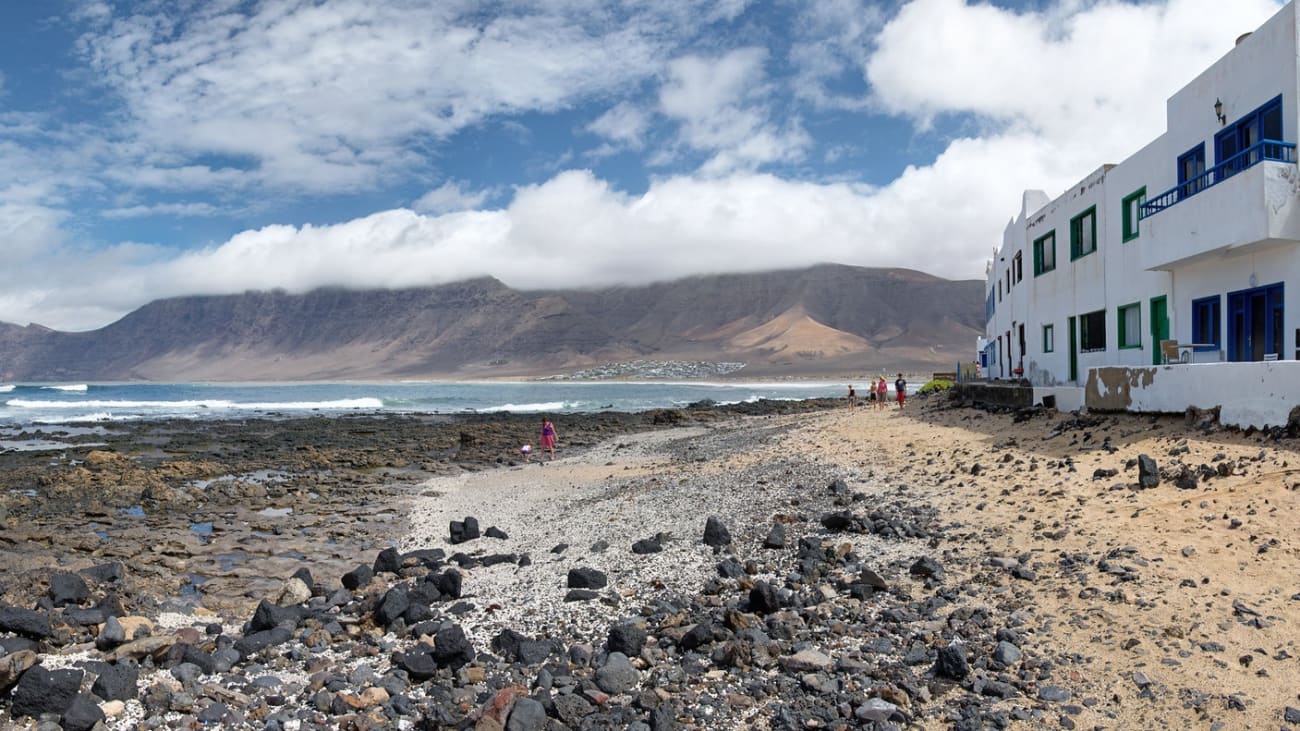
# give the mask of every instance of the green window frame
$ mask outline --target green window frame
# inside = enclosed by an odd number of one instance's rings
[[[1052,271],[1056,268],[1055,245],[1055,231],[1053,230],[1035,240],[1033,244],[1034,260],[1034,276],[1039,276],[1045,273]]]
[[[1043,342],[1042,352],[1047,353],[1054,352],[1054,324],[1047,324],[1042,326],[1042,344]]]
[[[1075,217],[1071,219],[1070,227],[1071,247],[1071,261],[1075,260],[1095,252],[1097,248],[1096,227],[1096,207],[1092,206]]]
[[[1142,345],[1141,314],[1141,306],[1139,302],[1117,307],[1117,319],[1118,349],[1140,349]]]
[[[1123,198],[1122,205],[1122,241],[1127,242],[1139,237],[1140,231],[1140,206],[1146,202],[1146,190],[1145,186]]]

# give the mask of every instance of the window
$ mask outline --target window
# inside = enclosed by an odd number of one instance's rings
[[[1017,252],[1014,257],[1013,262],[1013,268],[1014,282],[1017,283],[1021,282],[1023,278],[1023,263],[1022,252]]]
[[[1087,352],[1104,351],[1106,347],[1105,318],[1105,309],[1081,315],[1079,319],[1080,337],[1080,351]]]
[[[1192,301],[1192,332],[1193,344],[1197,351],[1217,350],[1220,346],[1221,296],[1215,296],[1196,299]]]
[[[1055,232],[1052,231],[1034,241],[1034,274],[1037,276],[1055,269]]]
[[[1220,178],[1225,178],[1243,170],[1260,161],[1262,157],[1262,149],[1251,149],[1265,140],[1283,141],[1281,95],[1242,117],[1215,136],[1216,161],[1221,164],[1232,161],[1220,169]]]
[[[1096,216],[1095,207],[1092,207],[1071,220],[1071,256],[1072,260],[1088,255],[1096,250]]]
[[[1042,351],[1045,353],[1049,353],[1054,352],[1054,325],[1048,324],[1043,326],[1042,331]]]
[[[1200,176],[1205,172],[1205,156],[1204,143],[1201,143],[1179,157],[1177,175],[1179,187],[1179,197],[1184,198],[1199,192],[1207,187],[1208,179]]]
[[[1139,237],[1140,206],[1146,201],[1146,188],[1142,187],[1123,199],[1122,206],[1122,241],[1127,242]]]
[[[1122,349],[1140,348],[1142,343],[1142,336],[1140,326],[1140,303],[1118,307],[1118,346]]]

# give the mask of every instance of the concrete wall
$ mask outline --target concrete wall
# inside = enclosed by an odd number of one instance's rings
[[[1036,403],[1034,391],[1032,387],[1009,384],[990,384],[977,382],[954,385],[956,392],[963,398],[970,399],[978,403],[1019,408],[1032,406]]]
[[[1189,406],[1203,409],[1221,407],[1219,423],[1240,428],[1286,426],[1292,409],[1300,404],[1300,362],[1291,361],[1268,362],[1168,365],[1136,368],[1108,367],[1095,369],[1089,372],[1083,398],[1089,410],[1152,413],[1183,413]]]

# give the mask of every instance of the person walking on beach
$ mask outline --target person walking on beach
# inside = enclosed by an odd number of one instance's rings
[[[853,411],[857,404],[857,399],[856,392],[853,385],[848,385],[848,397],[847,395],[848,410]]]
[[[877,384],[876,383],[877,405],[877,410],[886,408],[886,404],[887,384],[884,376],[881,375]]]
[[[539,444],[539,449],[549,452],[549,460],[553,461],[555,457],[555,448],[557,440],[557,434],[554,426],[548,418],[543,416]]]
[[[899,409],[903,409],[906,396],[906,388],[907,384],[901,373],[899,373],[895,385],[896,397]]]

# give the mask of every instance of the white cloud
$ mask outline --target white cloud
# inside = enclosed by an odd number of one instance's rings
[[[174,203],[146,204],[104,209],[101,213],[106,219],[123,219],[162,215],[177,217],[209,217],[222,214],[223,210],[213,205],[202,202],[192,202],[188,203]]]
[[[644,145],[644,136],[650,124],[650,119],[646,112],[627,102],[620,102],[605,112],[588,126],[588,130],[611,141],[633,149],[641,149]]]
[[[773,120],[768,98],[774,90],[763,69],[768,54],[763,48],[743,48],[715,57],[689,55],[674,60],[669,66],[667,80],[659,91],[659,105],[664,115],[680,123],[679,143],[694,150],[715,153],[702,169],[709,174],[722,174],[739,169],[753,169],[762,164],[800,159],[811,141],[795,120],[780,128]]]
[[[459,182],[450,181],[425,194],[411,205],[416,212],[426,214],[439,215],[445,213],[473,209],[483,205],[490,195],[490,191],[483,190],[477,191],[466,191]]]

